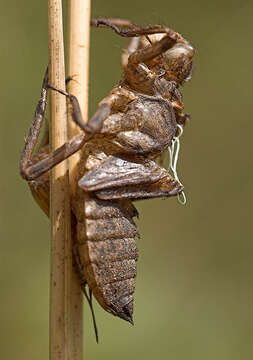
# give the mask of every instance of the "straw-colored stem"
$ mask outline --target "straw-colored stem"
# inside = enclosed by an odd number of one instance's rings
[[[51,240],[51,263],[50,286],[50,360],[67,360],[71,358],[67,355],[70,353],[67,339],[69,335],[68,319],[69,315],[66,310],[69,308],[68,304],[70,296],[66,280],[68,275],[66,271],[66,262],[71,255],[65,252],[70,248],[68,244],[71,242],[70,225],[70,212],[69,189],[67,167],[66,160],[58,165],[51,171],[50,198]],[[49,82],[56,87],[63,89],[65,88],[64,53],[63,38],[62,15],[62,5],[61,0],[48,0],[49,66]],[[50,141],[52,150],[53,150],[65,143],[67,139],[66,98],[56,92],[50,91],[50,100],[51,104],[50,117]]]
[[[88,121],[88,90],[89,68],[89,50],[90,28],[90,0],[68,0],[68,47],[67,70],[67,76],[72,79],[68,85],[68,91],[73,94],[78,98],[84,121]],[[69,131],[69,138],[81,132],[80,129],[71,119],[71,115],[69,111],[68,127]],[[80,154],[78,153],[70,157],[70,173],[75,172],[76,165],[78,162]],[[75,177],[70,175],[70,183],[72,191],[74,192],[75,186]]]
[[[73,94],[78,98],[84,120],[87,120],[88,114],[88,86],[89,64],[89,51],[90,7],[90,0],[68,0],[68,45],[67,68],[67,76],[72,79],[68,84],[68,91]],[[69,320],[70,331],[72,338],[67,338],[72,355],[71,360],[83,360],[83,318],[82,314],[83,296],[81,291],[80,282],[76,274],[73,270],[72,262],[67,262],[68,280],[71,293],[70,302],[67,304],[70,306],[69,313],[73,315]],[[69,158],[69,170],[71,191],[72,195],[74,194],[77,180],[77,166],[80,156],[80,152]],[[71,117],[71,108],[68,114],[68,135],[70,139],[76,134],[80,133],[80,129],[76,126]]]

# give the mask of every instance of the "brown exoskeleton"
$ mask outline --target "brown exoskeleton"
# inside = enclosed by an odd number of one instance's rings
[[[26,140],[21,160],[21,175],[28,183],[35,198],[46,213],[49,214],[49,170],[57,164],[82,148],[82,153],[78,168],[78,176],[75,195],[71,200],[73,221],[76,225],[76,234],[73,227],[73,234],[77,243],[75,254],[83,287],[87,284],[101,306],[107,311],[133,324],[133,297],[135,286],[137,251],[134,238],[139,234],[133,219],[138,213],[133,204],[134,200],[174,196],[182,192],[183,186],[169,174],[167,170],[155,162],[156,158],[166,151],[177,134],[177,125],[184,126],[188,116],[182,113],[183,106],[179,86],[191,77],[192,67],[192,60],[195,50],[181,35],[166,27],[158,25],[143,27],[138,26],[126,20],[98,18],[91,21],[92,26],[109,27],[121,36],[131,38],[128,47],[122,54],[123,75],[118,85],[100,102],[97,112],[87,123],[83,122],[77,98],[48,84],[46,73],[43,83],[41,97],[36,109],[35,116]],[[46,97],[48,88],[61,93],[67,97],[72,105],[74,122],[84,131],[53,152],[49,152],[48,142],[44,141],[37,154],[32,157],[32,153],[38,138],[46,107]]]

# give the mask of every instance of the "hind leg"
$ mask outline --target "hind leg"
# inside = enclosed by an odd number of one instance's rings
[[[101,105],[91,119],[86,123],[84,123],[78,101],[76,97],[61,90],[57,89],[50,85],[48,85],[48,72],[46,71],[43,81],[41,95],[41,97],[38,103],[35,111],[34,118],[25,141],[25,145],[21,156],[20,167],[20,173],[23,178],[28,181],[31,181],[36,179],[48,171],[56,165],[78,151],[83,145],[86,142],[96,133],[100,131],[104,121],[111,112],[110,105],[105,103]],[[46,109],[47,92],[49,88],[59,92],[69,98],[73,108],[72,119],[85,131],[81,134],[76,136],[54,151],[50,153],[45,153],[44,159],[36,159],[38,160],[35,164],[32,160],[32,155],[38,140]]]

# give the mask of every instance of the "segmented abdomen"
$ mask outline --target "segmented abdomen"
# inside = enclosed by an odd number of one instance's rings
[[[105,201],[97,199],[94,194],[85,194],[84,199],[84,217],[78,220],[77,231],[79,254],[87,284],[102,307],[109,312],[126,320],[132,323],[133,305],[133,296],[135,287],[136,267],[136,263],[138,256],[135,240],[135,236],[138,236],[138,231],[132,218],[138,215],[137,211],[130,200],[117,201]]]

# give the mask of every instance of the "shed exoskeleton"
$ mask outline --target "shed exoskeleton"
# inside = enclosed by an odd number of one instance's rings
[[[72,231],[75,245],[74,252],[82,286],[87,285],[101,306],[110,313],[133,323],[133,298],[135,286],[136,266],[138,255],[135,241],[138,231],[133,219],[138,213],[132,202],[141,199],[175,196],[182,192],[183,186],[169,174],[165,168],[157,164],[156,158],[166,151],[177,134],[177,125],[184,126],[189,116],[182,113],[183,105],[179,86],[191,77],[192,69],[192,60],[195,50],[181,35],[166,27],[158,25],[141,27],[123,19],[108,19],[100,18],[91,20],[91,25],[98,27],[109,27],[121,36],[130,38],[129,45],[122,55],[123,74],[119,83],[99,104],[97,112],[88,122],[84,123],[77,99],[73,96],[49,84],[46,72],[43,82],[41,96],[36,109],[34,119],[27,137],[21,159],[21,176],[27,180],[33,195],[43,210],[49,215],[49,169],[81,149],[82,153],[78,168],[75,194],[71,200],[73,224]],[[67,97],[72,105],[72,118],[84,131],[53,152],[49,151],[48,139],[46,136],[36,155],[32,154],[38,138],[46,107],[47,90],[58,91]]]

